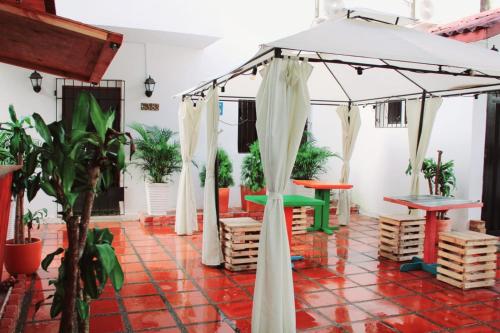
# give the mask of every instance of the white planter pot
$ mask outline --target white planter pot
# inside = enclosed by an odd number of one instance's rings
[[[15,200],[12,200],[11,202],[10,209],[9,220],[8,227],[7,236],[6,240],[15,238],[14,237],[15,225],[15,210],[16,204]]]
[[[168,184],[164,183],[145,183],[148,215],[164,215],[167,213],[168,197]]]

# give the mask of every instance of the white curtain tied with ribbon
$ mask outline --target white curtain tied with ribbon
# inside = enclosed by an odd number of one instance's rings
[[[361,124],[361,120],[358,106],[339,106],[336,111],[341,121],[342,129],[343,159],[343,163],[341,171],[340,183],[348,183],[350,171],[350,162],[357,138]],[[347,225],[350,219],[350,214],[351,200],[350,191],[341,190],[339,194],[337,214],[340,225]]]
[[[295,59],[273,59],[261,72],[263,78],[256,97],[256,107],[257,117],[256,126],[268,195],[260,237],[255,288],[253,302],[252,333],[295,333],[295,309],[291,262],[284,211],[283,192],[290,177],[300,143],[306,120],[310,112],[310,100],[307,83],[313,67],[309,64]]]
[[[218,142],[219,105],[219,99],[217,90],[211,87],[207,94],[206,105],[207,143],[207,150],[206,171],[204,193],[203,227],[202,244],[202,263],[206,265],[217,266],[223,262],[223,258],[217,225],[216,203],[214,190],[215,186],[215,166]]]
[[[438,97],[439,98],[430,98],[425,101],[423,118],[421,124],[422,99],[406,101],[406,109],[408,129],[410,162],[412,169],[410,195],[419,195],[419,183],[420,171],[427,152],[433,126],[437,112],[442,103],[442,98]],[[420,141],[419,138],[419,129],[421,125]]]
[[[181,102],[178,115],[179,119],[179,131],[182,160],[182,170],[180,176],[177,198],[175,230],[178,235],[189,235],[198,230],[196,204],[192,178],[192,158],[196,149],[199,133],[199,127],[202,105],[203,103],[199,101],[195,106],[192,101],[187,99]]]

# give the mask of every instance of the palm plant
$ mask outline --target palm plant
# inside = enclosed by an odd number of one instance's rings
[[[434,195],[441,195],[447,197],[452,196],[451,191],[456,188],[456,177],[454,171],[454,161],[452,160],[441,164],[439,169],[438,182],[438,190],[437,194],[433,189],[435,185],[437,169],[437,165],[436,161],[432,158],[426,158],[423,163],[421,171],[427,181],[429,190],[429,194]],[[406,171],[406,175],[412,175],[412,168],[410,163]]]
[[[217,152],[218,172],[217,176],[218,184],[218,188],[226,188],[230,187],[234,185],[234,181],[232,176],[233,168],[232,163],[226,151],[222,148],[218,148]],[[203,166],[199,174],[201,185],[203,187],[205,186],[206,170],[206,166]]]
[[[50,282],[55,288],[50,313],[52,317],[62,314],[59,333],[88,332],[89,326],[89,301],[99,297],[109,278],[116,291],[121,289],[125,277],[111,245],[113,238],[108,230],[89,229],[90,217],[96,193],[110,186],[114,169],[124,170],[125,166],[125,156],[124,145],[128,143],[129,134],[116,131],[112,126],[115,116],[114,111],[103,112],[95,99],[89,92],[81,92],[77,97],[71,128],[66,130],[61,120],[47,125],[40,115],[34,113],[35,126],[42,139],[43,143],[39,150],[41,169],[38,186],[61,206],[62,217],[66,224],[68,243],[68,249],[60,248],[46,257],[42,263],[42,268],[47,269],[56,255],[63,254],[57,279]],[[80,194],[84,197],[82,215],[76,216],[73,209],[76,199]],[[95,131],[89,132],[87,129],[92,127]],[[134,148],[131,142],[131,156]]]
[[[10,121],[2,123],[0,125],[2,140],[8,141],[2,149],[2,160],[6,163],[14,163],[22,166],[22,168],[14,172],[12,183],[12,193],[16,200],[14,240],[15,244],[25,244],[25,237],[23,220],[24,212],[24,197],[27,190],[28,200],[32,200],[37,192],[32,190],[36,188],[37,178],[35,171],[38,166],[38,147],[26,130],[32,128],[30,117],[18,118],[13,106],[9,105],[9,111]]]
[[[327,147],[318,147],[314,138],[309,132],[305,132],[307,139],[300,145],[292,172],[291,178],[294,179],[308,180],[317,179],[319,175],[325,173],[327,170],[327,161],[332,157],[341,158],[339,154],[331,152]]]
[[[0,128],[0,165],[4,165],[15,164],[13,156],[10,153],[8,146],[11,136],[10,132],[7,131]]]
[[[26,213],[25,213],[23,217],[23,221],[24,225],[26,225],[28,231],[27,235],[28,243],[32,241],[31,235],[31,231],[33,227],[33,223],[37,224],[39,230],[41,223],[46,216],[47,218],[47,210],[48,209],[44,208],[40,209],[33,212],[32,211],[28,209]]]
[[[248,188],[253,192],[258,192],[265,187],[265,181],[258,140],[249,145],[249,153],[244,158],[242,162],[241,177],[242,185]]]
[[[146,126],[137,122],[129,126],[138,133],[139,137],[135,138],[135,142],[137,150],[135,159],[136,163],[142,170],[149,181],[153,183],[168,183],[173,174],[180,171],[182,167],[182,160],[180,152],[180,146],[178,142],[173,140],[176,133],[169,129],[165,129],[154,126]]]

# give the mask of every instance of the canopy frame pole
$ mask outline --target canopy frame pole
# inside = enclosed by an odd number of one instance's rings
[[[425,88],[420,85],[399,70],[395,69],[395,73],[396,72],[402,76],[416,86],[424,91],[425,91]],[[385,64],[389,65],[385,60],[381,59],[378,59]]]
[[[352,99],[343,86],[337,78],[331,69],[328,65],[328,64],[323,61],[323,63],[324,65],[335,80],[348,99],[350,104],[352,101]],[[319,52],[316,52],[317,55],[319,59],[323,60]]]
[[[423,126],[424,117],[425,107],[426,98],[427,92],[424,90],[422,94],[422,98],[420,114],[419,124],[416,149],[416,154],[418,154],[418,151],[420,143]],[[416,169],[415,172],[417,172]]]

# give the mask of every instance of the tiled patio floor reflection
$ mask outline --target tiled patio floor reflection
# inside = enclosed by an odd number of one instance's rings
[[[304,255],[305,260],[296,264],[294,275],[298,330],[310,332],[418,332],[497,332],[500,328],[500,279],[495,287],[464,292],[440,282],[427,273],[418,272],[402,273],[398,270],[399,264],[377,258],[377,221],[363,216],[353,216],[351,224],[330,237],[320,233],[311,233],[294,237],[293,252]],[[250,332],[252,297],[255,272],[234,273],[224,270],[204,267],[200,262],[201,234],[185,237],[176,236],[172,227],[144,227],[135,222],[95,223],[96,227],[110,227],[115,237],[114,244],[126,275],[126,284],[118,295],[108,286],[102,298],[91,305],[91,333],[124,332]],[[50,299],[33,316],[34,304],[52,293],[47,281],[57,273],[55,265],[48,273],[40,270],[39,275],[33,282],[31,305],[23,332],[38,333],[57,332],[58,322],[49,318]],[[62,245],[64,225],[47,225],[42,227],[45,254]]]

